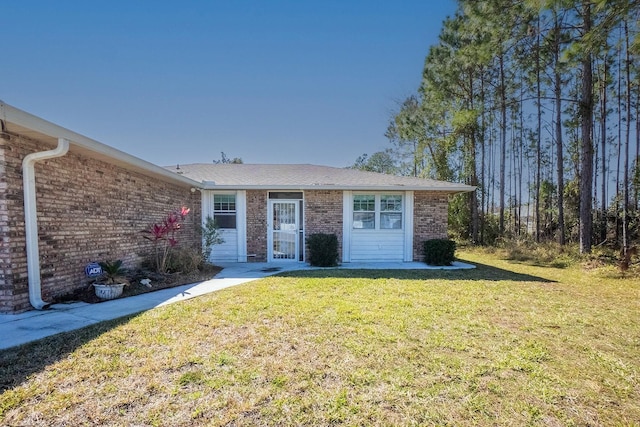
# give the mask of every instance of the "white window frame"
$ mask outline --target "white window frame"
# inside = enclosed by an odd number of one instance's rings
[[[376,195],[368,193],[366,194],[359,193],[357,194],[353,194],[352,201],[352,228],[356,230],[375,230],[379,223],[379,218],[376,212],[377,208]],[[370,200],[373,198],[372,202],[373,204],[373,210],[355,210],[356,198],[359,197],[366,197]],[[361,226],[365,222],[358,220],[357,222],[355,219],[356,214],[373,214],[373,227],[371,228]],[[370,201],[363,201],[365,202],[360,204],[369,204]]]
[[[403,230],[404,224],[404,195],[398,194],[381,193],[379,196],[379,202],[375,208],[379,208],[379,219],[380,217],[379,226],[379,230]],[[399,197],[400,201],[399,210],[395,210],[383,209],[382,203],[383,197],[394,198]],[[395,216],[400,215],[400,227],[397,228],[393,227],[383,227],[383,224],[390,222],[384,221],[382,219],[384,215]],[[393,206],[396,206],[395,202]]]
[[[220,229],[235,230],[238,228],[238,209],[237,202],[238,196],[234,193],[214,193],[212,199],[213,209],[212,209],[214,221],[217,217],[230,216],[231,212],[235,218],[235,227],[232,228],[228,227],[223,227],[218,224]],[[233,197],[233,201],[234,209],[216,209],[216,197]]]
[[[401,192],[352,192],[350,204],[351,216],[350,220],[351,226],[350,228],[356,232],[362,232],[373,231],[384,232],[389,231],[396,232],[405,228],[405,203],[406,195]],[[401,213],[401,228],[382,228],[381,215],[383,213]],[[354,215],[359,212],[374,212],[374,228],[366,228],[356,227],[358,221],[354,221]],[[357,196],[374,196],[374,211],[356,211],[354,208],[355,201]],[[399,196],[401,199],[401,207],[400,211],[383,211],[381,207],[382,199],[383,196]]]
[[[409,262],[413,261],[414,204],[414,191],[397,191],[373,192],[344,190],[343,195],[343,242],[342,262],[351,262],[351,236],[354,232],[358,233],[373,232],[377,230],[357,229],[353,229],[353,196],[363,194],[383,194],[388,195],[399,194],[403,196],[403,213],[404,251],[404,261]],[[383,229],[379,232],[397,232],[399,229]]]

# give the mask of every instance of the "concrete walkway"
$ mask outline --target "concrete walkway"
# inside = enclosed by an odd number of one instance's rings
[[[256,263],[226,263],[220,265],[224,269],[211,280],[195,284],[185,285],[130,297],[94,304],[79,302],[52,305],[50,309],[40,311],[34,310],[14,315],[0,314],[0,350],[13,347],[60,333],[74,330],[104,321],[114,319],[192,298],[286,271],[321,269],[300,263],[280,264]],[[405,263],[401,262],[393,263],[348,263],[338,267],[345,269],[382,269],[387,270],[410,269],[464,269],[475,268],[475,266],[458,262],[449,267],[432,267],[423,263],[413,262]]]

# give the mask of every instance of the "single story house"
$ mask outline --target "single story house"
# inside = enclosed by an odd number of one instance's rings
[[[46,308],[52,298],[86,285],[84,266],[93,261],[121,259],[131,268],[150,250],[150,243],[141,237],[139,232],[171,211],[186,206],[192,210],[183,225],[180,245],[201,249],[201,225],[207,216],[215,218],[226,242],[213,248],[212,261],[234,261],[305,262],[305,236],[315,233],[334,233],[339,237],[341,262],[394,260],[399,261],[420,260],[420,245],[425,239],[446,237],[448,195],[475,190],[471,186],[445,182],[310,165],[191,164],[163,168],[59,126],[0,101],[0,313],[15,313],[34,308]]]
[[[447,238],[448,195],[475,189],[466,185],[420,178],[395,176],[351,169],[304,164],[199,164],[176,165],[167,169],[202,183],[202,217],[212,216],[220,227],[224,243],[213,247],[211,262],[229,261],[302,262],[306,259],[305,236],[317,233],[329,233],[338,236],[340,262],[418,261],[422,259],[421,247],[425,239]]]

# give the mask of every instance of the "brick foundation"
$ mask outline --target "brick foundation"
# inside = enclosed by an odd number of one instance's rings
[[[151,248],[150,243],[142,238],[139,232],[152,222],[161,220],[168,211],[184,206],[192,208],[180,234],[180,244],[200,248],[200,193],[192,194],[188,186],[167,182],[77,153],[73,146],[65,156],[36,163],[37,212],[43,300],[47,301],[86,285],[84,266],[91,261],[122,259],[127,267],[134,267]],[[30,309],[28,290],[22,178],[22,160],[27,154],[55,148],[49,144],[13,134],[9,140],[0,139],[0,313],[20,312]]]

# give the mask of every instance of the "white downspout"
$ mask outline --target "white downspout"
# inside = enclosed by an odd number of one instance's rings
[[[52,150],[45,151],[28,154],[23,160],[22,166],[23,172],[23,181],[24,203],[26,245],[28,276],[29,297],[31,305],[36,309],[40,310],[48,308],[51,305],[42,300],[40,267],[38,229],[36,199],[35,172],[35,163],[39,161],[63,156],[68,152],[69,146],[69,141],[63,138],[59,138],[57,147]]]

